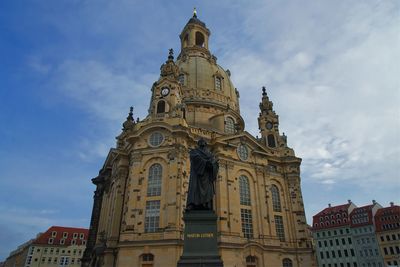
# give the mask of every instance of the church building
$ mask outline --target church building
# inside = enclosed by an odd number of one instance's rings
[[[195,13],[180,33],[181,50],[176,59],[171,48],[167,61],[161,66],[160,77],[151,87],[151,98],[147,117],[142,120],[135,120],[131,108],[115,147],[111,148],[98,176],[91,181],[96,186],[87,247],[82,259],[82,267],[176,267],[183,250],[184,223],[182,217],[185,212],[190,170],[189,151],[197,146],[197,141],[202,138],[207,141],[209,150],[219,159],[219,170],[215,185],[214,209],[217,216],[218,242],[219,252],[225,267],[309,267],[316,266],[311,240],[308,234],[301,189],[300,170],[301,159],[295,156],[293,149],[287,146],[287,137],[279,132],[279,119],[264,86],[260,92],[260,111],[258,117],[260,137],[254,137],[245,130],[245,123],[240,113],[239,92],[230,80],[230,72],[217,64],[217,58],[211,53],[209,45],[210,31]]]

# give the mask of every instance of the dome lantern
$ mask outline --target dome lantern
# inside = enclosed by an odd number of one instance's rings
[[[188,49],[192,48],[206,50],[209,54],[209,48],[208,43],[210,32],[205,23],[198,19],[196,9],[194,9],[193,16],[187,23],[182,31],[180,35],[181,43],[181,50]]]

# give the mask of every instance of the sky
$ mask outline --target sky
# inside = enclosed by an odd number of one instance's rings
[[[288,136],[288,144],[303,161],[301,167],[302,189],[307,219],[310,224],[312,216],[327,206],[343,204],[350,198],[359,207],[375,200],[383,206],[400,202],[400,38],[400,2],[395,0],[340,1],[244,1],[179,0],[175,1],[93,0],[0,0],[0,209],[0,261],[5,259],[14,248],[54,225],[88,228],[95,188],[89,180],[97,175],[110,148],[115,146],[115,138],[120,132],[130,106],[134,106],[134,116],[144,118],[147,114],[151,85],[158,79],[160,66],[167,59],[169,47],[178,53],[180,48],[179,34],[191,16],[195,6],[199,17],[211,31],[210,50],[218,59],[218,64],[232,72],[231,79],[240,92],[241,113],[246,123],[246,130],[255,136],[259,135],[257,121],[262,86],[266,86],[268,94],[280,119],[280,131]]]

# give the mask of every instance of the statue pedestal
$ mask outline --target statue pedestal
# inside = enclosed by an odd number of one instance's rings
[[[217,217],[212,210],[192,210],[184,213],[183,219],[185,222],[183,253],[177,265],[179,267],[223,267],[223,263],[218,253],[217,238]]]

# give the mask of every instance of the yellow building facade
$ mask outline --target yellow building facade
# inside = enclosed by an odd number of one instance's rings
[[[261,91],[260,112],[258,119],[261,137],[257,138],[245,131],[245,123],[240,114],[239,93],[230,80],[230,72],[217,64],[217,59],[209,50],[210,30],[194,15],[185,26],[180,35],[181,52],[175,61],[172,49],[167,60],[161,67],[160,78],[153,85],[148,117],[140,121],[133,119],[132,109],[123,125],[123,131],[117,138],[117,147],[111,149],[98,176],[92,180],[96,188],[87,248],[82,259],[82,266],[137,266],[174,267],[183,251],[183,236],[184,226],[182,218],[185,210],[190,168],[189,151],[201,137],[206,140],[209,148],[219,160],[219,172],[215,187],[214,209],[218,217],[218,244],[220,254],[225,266],[260,266],[307,267],[316,266],[310,237],[308,233],[300,184],[300,167],[301,161],[287,145],[286,136],[279,133],[279,120],[267,95],[265,88]]]

